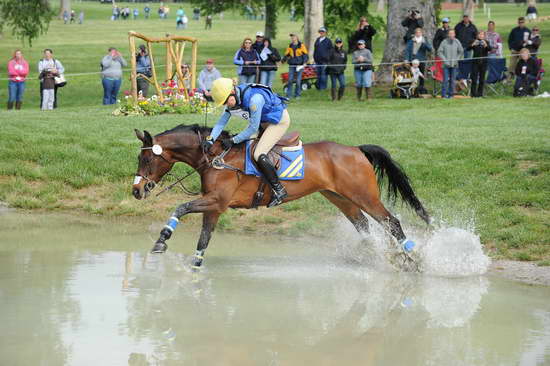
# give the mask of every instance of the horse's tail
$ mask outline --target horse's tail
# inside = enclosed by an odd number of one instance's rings
[[[362,145],[358,147],[365,155],[373,166],[377,176],[379,186],[386,175],[388,178],[388,199],[395,201],[398,192],[403,200],[414,209],[417,214],[428,224],[430,224],[430,217],[420,201],[416,196],[411,185],[408,177],[398,163],[392,159],[388,151],[381,147],[376,145]]]

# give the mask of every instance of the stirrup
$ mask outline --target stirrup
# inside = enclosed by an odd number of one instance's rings
[[[276,191],[277,190],[272,189],[272,194],[271,199],[267,206],[269,208],[282,204],[285,197],[286,198],[288,195],[284,187],[284,186],[281,185],[281,189]]]

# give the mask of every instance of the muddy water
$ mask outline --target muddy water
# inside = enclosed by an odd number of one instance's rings
[[[207,254],[206,267],[198,274],[189,271],[187,254],[193,253],[197,236],[178,232],[165,255],[147,255],[156,228],[144,221],[118,222],[63,216],[0,214],[0,365],[374,365],[550,365],[550,288],[530,286],[488,276],[455,278],[375,272],[341,258],[332,246],[321,243],[282,241],[275,238],[216,235]]]

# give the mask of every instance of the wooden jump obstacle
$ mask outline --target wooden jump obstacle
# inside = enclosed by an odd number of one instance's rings
[[[188,92],[185,86],[185,81],[190,79],[191,85],[191,89],[195,89],[196,83],[197,52],[198,46],[198,40],[193,37],[173,35],[167,35],[163,38],[151,38],[131,30],[128,34],[131,57],[131,94],[136,104],[138,100],[137,83],[137,77],[145,79],[155,87],[160,102],[164,102],[164,96],[161,88],[158,79],[153,56],[152,44],[157,43],[164,43],[166,47],[166,62],[165,66],[166,70],[166,81],[170,81],[177,75],[178,85],[184,90],[183,94],[188,101],[189,97]],[[136,50],[135,39],[138,38],[146,42],[151,64],[151,77],[137,73],[136,54]],[[185,42],[192,42],[192,54],[190,71],[186,76],[182,73],[181,68],[185,46]]]

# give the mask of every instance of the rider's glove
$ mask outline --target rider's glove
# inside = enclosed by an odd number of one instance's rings
[[[210,149],[213,145],[213,141],[211,136],[207,136],[201,143],[202,148],[204,152],[209,152]]]
[[[222,145],[225,150],[227,150],[231,148],[233,146],[234,142],[232,138],[227,138],[222,140]]]

